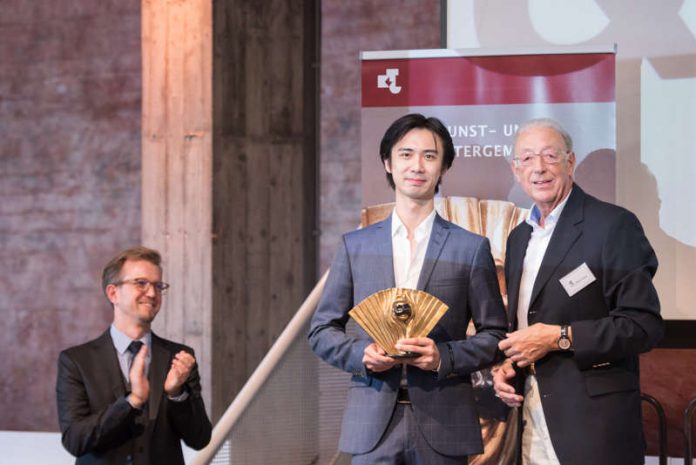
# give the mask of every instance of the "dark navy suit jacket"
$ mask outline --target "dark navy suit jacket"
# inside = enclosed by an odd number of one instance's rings
[[[550,437],[559,460],[563,465],[631,465],[644,463],[645,448],[642,430],[638,354],[649,350],[662,338],[663,328],[658,297],[651,280],[657,270],[657,259],[636,216],[623,208],[600,201],[574,186],[553,233],[534,284],[528,312],[529,323],[568,324],[572,327],[574,352],[554,351],[535,363],[537,380]],[[531,235],[531,226],[523,222],[512,231],[508,239],[505,270],[511,319],[515,330],[520,282],[527,245]],[[570,297],[559,280],[584,263],[597,279]]]
[[[478,415],[474,405],[470,373],[493,363],[498,355],[497,346],[507,327],[507,321],[488,240],[465,230],[436,216],[417,287],[437,297],[449,306],[448,311],[428,336],[437,343],[442,362],[438,374],[409,366],[407,372],[408,387],[413,410],[421,431],[431,447],[441,454],[459,456],[480,453],[483,449]],[[309,341],[315,353],[332,365],[352,374],[339,445],[340,450],[355,455],[373,450],[386,429],[394,409],[401,376],[400,365],[382,373],[368,372],[362,362],[365,347],[373,342],[360,327],[355,338],[347,335],[345,329],[351,308],[373,293],[395,286],[390,217],[384,221],[345,235],[334,260],[321,298],[311,322]],[[466,335],[467,325],[472,318],[478,333],[469,339]]]
[[[181,402],[170,401],[162,389],[174,355],[183,349],[192,354],[191,348],[159,337],[152,333],[149,374],[150,394],[147,410],[142,413],[132,408],[126,399],[126,386],[109,330],[96,339],[61,352],[58,360],[57,395],[58,414],[64,448],[77,457],[76,464],[141,464],[184,465],[180,440],[195,449],[201,449],[209,442],[212,428],[202,400],[199,374],[195,366],[185,385],[189,397]]]

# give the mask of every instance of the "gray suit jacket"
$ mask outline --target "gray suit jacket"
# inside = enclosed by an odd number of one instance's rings
[[[439,373],[428,372],[409,366],[407,371],[408,387],[413,409],[422,433],[432,448],[441,454],[459,456],[480,453],[483,449],[478,415],[474,405],[470,373],[494,362],[498,354],[497,345],[507,328],[507,321],[488,240],[465,230],[436,216],[417,288],[430,293],[449,305],[449,310],[428,336],[437,343],[442,361]],[[374,341],[359,327],[355,338],[348,336],[345,331],[349,310],[371,294],[394,286],[391,221],[391,217],[380,223],[346,234],[333,262],[323,294],[311,323],[309,341],[315,353],[330,364],[352,374],[339,445],[341,451],[359,455],[373,449],[385,431],[395,407],[401,374],[401,366],[379,373],[368,372],[362,362],[365,347]],[[466,335],[467,325],[472,318],[478,333],[469,339]]]
[[[575,184],[555,228],[533,287],[528,314],[529,323],[568,324],[572,327],[574,352],[553,351],[535,363],[536,374],[550,437],[559,460],[563,465],[636,465],[644,463],[645,447],[642,429],[638,354],[649,350],[662,338],[663,328],[658,297],[652,282],[657,266],[657,259],[636,216],[620,207],[603,202],[585,193]],[[515,330],[520,282],[531,226],[523,222],[509,235],[505,267],[512,324]],[[585,263],[597,279],[570,297],[559,280]]]

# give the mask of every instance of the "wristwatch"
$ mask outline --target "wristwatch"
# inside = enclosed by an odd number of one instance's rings
[[[572,345],[571,341],[568,335],[568,331],[569,325],[562,325],[561,328],[560,336],[557,342],[558,348],[563,351],[566,351],[570,349]]]

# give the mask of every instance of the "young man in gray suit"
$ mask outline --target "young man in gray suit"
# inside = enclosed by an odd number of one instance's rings
[[[389,183],[395,191],[396,208],[386,220],[345,235],[334,260],[321,298],[311,323],[309,341],[315,353],[328,363],[352,374],[339,445],[340,450],[353,455],[352,464],[466,464],[468,455],[480,453],[483,449],[478,415],[474,406],[470,373],[495,362],[498,344],[508,326],[488,240],[443,220],[434,210],[434,198],[442,177],[454,160],[454,147],[448,131],[439,120],[412,113],[398,119],[387,129],[380,146],[380,155]],[[402,339],[395,348],[417,353],[417,358],[398,360],[391,358],[359,327],[355,337],[347,336],[345,329],[351,308],[373,293],[393,287],[418,289],[434,295],[449,306],[448,311],[427,337]],[[467,339],[466,328],[472,318],[477,330],[476,336]]]
[[[201,449],[209,442],[212,428],[203,403],[199,376],[193,351],[190,347],[160,338],[151,331],[150,326],[160,308],[163,292],[170,286],[162,281],[161,257],[157,251],[143,247],[135,247],[123,251],[107,264],[102,273],[102,289],[113,307],[114,317],[111,327],[98,338],[84,344],[64,350],[59,357],[56,389],[59,420],[64,448],[77,457],[76,464],[184,465],[181,440],[194,449]]]
[[[522,124],[516,135],[512,168],[516,179],[534,202],[529,218],[512,231],[508,239],[505,270],[510,310],[514,331],[499,345],[508,358],[493,378],[497,395],[510,406],[523,405],[522,463],[526,465],[636,465],[644,463],[645,445],[642,428],[638,353],[650,350],[662,338],[663,328],[658,297],[651,280],[657,270],[657,259],[636,216],[623,208],[603,202],[585,193],[572,179],[576,160],[570,136],[556,121],[540,118]]]

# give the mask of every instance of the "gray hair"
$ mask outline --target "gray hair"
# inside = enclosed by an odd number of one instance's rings
[[[564,141],[566,148],[569,152],[573,150],[573,143],[570,135],[560,123],[550,118],[535,118],[537,119],[532,119],[525,122],[520,125],[515,134],[513,140],[513,148],[516,144],[521,134],[526,131],[533,128],[547,128],[555,130],[560,135]]]

